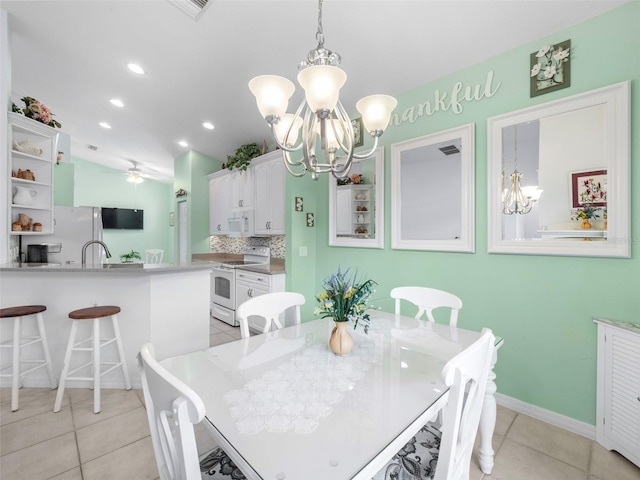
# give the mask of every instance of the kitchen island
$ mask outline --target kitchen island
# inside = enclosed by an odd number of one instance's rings
[[[71,324],[68,314],[73,310],[98,305],[118,305],[122,310],[118,317],[127,364],[134,388],[141,388],[136,356],[142,343],[151,342],[154,346],[157,357],[161,359],[209,347],[209,311],[211,264],[207,262],[195,262],[184,265],[112,264],[82,266],[77,264],[0,264],[0,306],[5,307],[40,303],[48,308],[44,316],[55,376],[60,374]],[[25,377],[23,385],[31,387],[49,386],[45,370],[41,369]],[[103,377],[103,388],[124,388],[121,372],[116,370]],[[11,338],[12,322],[3,322],[0,326],[0,336],[4,341]],[[116,357],[115,348],[111,345],[103,349],[104,361],[113,361]],[[10,364],[10,349],[2,349],[1,365]],[[89,382],[70,382],[69,387],[89,387]],[[29,359],[31,351],[25,350],[23,357]],[[8,386],[10,379],[3,379],[2,386]],[[80,330],[78,339],[87,337]],[[91,325],[87,322],[87,331]]]

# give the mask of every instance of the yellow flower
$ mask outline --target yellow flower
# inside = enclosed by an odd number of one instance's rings
[[[354,295],[355,291],[355,290],[351,285],[347,291],[344,296],[344,299],[348,299]]]
[[[326,292],[322,292],[318,294],[317,297],[320,301],[324,301],[324,300],[328,299],[328,294]]]

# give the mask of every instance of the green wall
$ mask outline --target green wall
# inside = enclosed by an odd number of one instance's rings
[[[104,230],[103,237],[113,256],[112,260],[118,260],[119,256],[132,250],[139,251],[144,259],[144,250],[151,248],[159,248],[165,250],[164,262],[169,263],[173,262],[173,227],[169,227],[169,214],[173,206],[173,199],[172,185],[166,184],[148,179],[139,184],[129,183],[122,171],[113,169],[72,156],[72,163],[68,165],[62,164],[56,167],[55,187],[56,195],[55,204],[66,205],[129,208],[140,208],[144,210],[144,230]],[[69,203],[69,193],[62,190],[67,189],[72,185],[73,194]]]
[[[476,331],[487,325],[505,339],[496,368],[498,392],[530,404],[591,424],[595,424],[596,384],[596,327],[591,318],[595,316],[637,322],[640,298],[636,291],[640,282],[640,264],[636,249],[640,212],[632,207],[632,259],[617,259],[487,254],[487,118],[500,114],[627,80],[632,80],[632,205],[637,205],[638,197],[635,187],[640,184],[640,173],[633,164],[640,150],[640,101],[638,94],[640,71],[640,2],[631,2],[613,11],[513,50],[398,96],[397,113],[432,98],[436,89],[448,93],[458,80],[467,85],[484,84],[488,71],[494,71],[494,84],[502,82],[494,97],[466,103],[461,115],[447,111],[389,128],[381,138],[385,151],[385,250],[328,247],[328,200],[327,175],[315,182],[288,177],[287,289],[305,294],[305,316],[310,315],[314,306],[313,299],[324,277],[339,267],[353,266],[379,283],[374,302],[386,311],[394,310],[389,294],[392,287],[403,285],[424,285],[451,291],[462,298],[464,307],[460,313],[459,325]],[[461,125],[475,122],[476,150],[476,254],[391,250],[390,175],[390,144]],[[544,45],[557,43],[571,38],[571,86],[533,98],[529,96],[529,55]],[[316,227],[310,230],[301,221],[303,214],[291,211],[295,195],[304,197],[305,203],[316,211]],[[308,245],[310,257],[299,257],[299,245]],[[425,49],[424,61],[428,69],[429,50]]]
[[[205,156],[195,151],[189,151],[174,161],[174,187],[176,191],[182,189],[186,191],[188,195],[174,199],[174,210],[176,214],[176,227],[177,221],[178,201],[187,201],[188,217],[188,238],[189,249],[186,257],[190,259],[193,253],[209,253],[209,189],[207,175],[221,169],[221,162]],[[174,236],[175,244],[178,245],[178,228],[175,228]]]

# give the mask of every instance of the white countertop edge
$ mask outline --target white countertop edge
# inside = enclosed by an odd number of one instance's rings
[[[5,272],[58,273],[102,273],[109,274],[120,273],[130,275],[142,274],[146,275],[150,274],[174,272],[180,272],[211,269],[213,264],[201,262],[195,262],[186,264],[146,264],[142,267],[124,267],[106,268],[101,265],[88,265],[84,267],[79,264],[24,264],[17,263],[0,265],[0,272]]]
[[[593,322],[605,324],[617,327],[637,333],[640,331],[640,323],[627,322],[615,320],[593,317]]]

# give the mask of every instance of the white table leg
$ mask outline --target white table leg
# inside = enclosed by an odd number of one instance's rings
[[[494,451],[492,447],[492,439],[495,428],[496,420],[496,406],[495,393],[497,389],[495,382],[496,375],[493,370],[497,360],[497,350],[502,344],[501,342],[494,350],[487,382],[485,397],[481,413],[479,427],[480,442],[479,455],[479,463],[482,472],[487,475],[491,474],[494,464]]]

